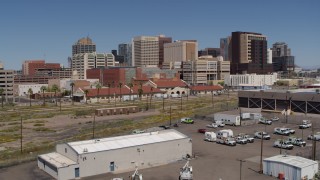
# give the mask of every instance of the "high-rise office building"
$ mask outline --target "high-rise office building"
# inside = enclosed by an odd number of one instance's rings
[[[164,44],[169,43],[173,42],[172,41],[172,38],[170,37],[166,37],[163,35],[159,35],[159,65],[157,65],[161,68],[163,66],[164,58]]]
[[[45,69],[60,69],[60,64],[58,63],[46,63],[45,60],[27,60],[23,62],[22,67],[22,75],[31,76],[35,75],[38,70]]]
[[[76,54],[83,53],[89,53],[96,52],[96,46],[94,42],[93,44],[93,41],[88,37],[84,37],[86,38],[82,38],[75,43],[72,47],[72,56]]]
[[[76,54],[73,56],[72,63],[72,71],[77,73],[77,75],[79,78],[80,79],[85,79],[87,78],[86,74],[87,72],[86,71],[87,69],[100,68],[112,67],[115,66],[115,59],[112,53],[99,53],[93,52],[95,53],[86,53]]]
[[[231,74],[245,74],[249,73],[265,74],[273,72],[272,68],[272,64],[267,64],[267,40],[266,36],[259,33],[247,32],[232,32],[231,42],[232,44],[232,53],[231,70]]]
[[[295,67],[295,57],[293,56],[291,56],[291,50],[285,42],[277,42],[273,44],[272,51],[272,60],[274,71],[278,72],[281,71],[287,73],[293,72]]]
[[[132,66],[132,45],[128,43],[123,43],[118,45],[118,55],[123,56],[124,60],[123,64],[125,65],[123,66]]]
[[[228,38],[221,38],[220,41],[220,54],[223,58],[224,61],[231,61],[232,55],[231,37],[231,36],[226,37]]]
[[[157,67],[159,64],[159,37],[149,36],[137,36],[139,37],[134,37],[132,43],[132,50],[133,66],[142,67]]]
[[[172,43],[170,43],[164,44],[164,62],[167,63],[180,62],[197,60],[198,56],[198,44],[196,40],[183,40],[179,41],[176,41]]]
[[[216,57],[220,56],[221,52],[220,53],[220,48],[205,48],[205,49],[198,51],[198,57],[202,56],[206,56],[211,55],[212,57]]]

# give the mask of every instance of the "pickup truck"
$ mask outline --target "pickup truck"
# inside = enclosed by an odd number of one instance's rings
[[[236,146],[236,140],[235,142],[234,138],[229,137],[225,138],[226,137],[220,137],[222,138],[217,138],[216,141],[216,143],[221,144],[223,144],[231,146]]]
[[[276,127],[278,128],[274,128],[274,134],[285,135],[287,136],[291,134],[287,129],[283,128]]]
[[[194,121],[190,118],[182,118],[181,121],[181,123],[192,124],[194,124]]]
[[[240,137],[244,138],[247,142],[248,143],[253,143],[254,142],[254,138],[249,135],[242,133],[241,133],[237,136]]]
[[[293,145],[289,142],[284,140],[276,140],[273,145],[274,147],[278,147],[279,148],[292,150],[293,149]]]
[[[263,132],[257,131],[259,132],[255,132],[254,137],[254,138],[261,139],[262,137],[262,133],[263,135],[263,139],[266,140],[270,140],[271,138],[271,136],[265,132]]]
[[[269,120],[274,121],[279,121],[279,117],[275,117],[277,116],[273,117]]]
[[[271,125],[272,123],[272,121],[265,118],[260,118],[259,121],[260,124],[264,124]]]
[[[288,143],[289,142],[293,145],[299,146],[302,147],[306,146],[306,142],[301,139],[302,138],[289,137],[288,139]]]
[[[320,141],[320,134],[318,131],[318,133],[313,135],[309,135],[307,139],[310,140]]]
[[[292,134],[295,134],[295,130],[293,129],[287,128],[283,128],[288,131]]]
[[[303,129],[310,128],[312,125],[313,124],[309,122],[311,121],[305,120],[304,119],[301,125],[299,125],[299,129]]]
[[[241,144],[247,144],[247,140],[242,137],[239,136],[235,138],[236,143]]]

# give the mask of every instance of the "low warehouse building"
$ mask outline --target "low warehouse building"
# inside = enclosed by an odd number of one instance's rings
[[[183,134],[173,129],[161,131],[108,138],[58,144],[56,147],[56,152],[38,156],[38,167],[57,179],[61,180],[78,178],[111,172],[122,172],[134,170],[136,167],[141,168],[145,168],[157,166],[180,160],[192,154],[192,143],[190,138]]]
[[[297,156],[281,155],[277,155],[263,160],[263,173],[267,175],[293,180],[299,180],[304,179],[308,180],[313,178],[314,176],[318,171],[318,163],[319,162],[308,159]]]

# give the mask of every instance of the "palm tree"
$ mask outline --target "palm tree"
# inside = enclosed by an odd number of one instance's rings
[[[55,101],[57,107],[57,101],[56,94],[58,90],[59,92],[59,88],[55,83],[54,86],[53,84],[51,89],[55,94]]]
[[[130,89],[130,101],[132,98],[132,89],[133,85],[134,84],[130,83],[128,85]]]
[[[47,89],[47,87],[45,86],[41,86],[40,90],[42,91],[43,99],[43,106],[45,106],[45,97],[44,93]]]
[[[99,103],[99,92],[101,88],[102,87],[100,83],[97,83],[96,86],[97,92],[97,96],[98,100],[97,100]]]
[[[121,91],[122,85],[122,84],[123,83],[119,82],[119,86],[120,94],[120,101],[121,103],[122,95]]]
[[[84,91],[86,98],[86,105],[87,103],[87,96],[89,92],[89,90],[88,89],[84,90]]]
[[[74,105],[73,91],[73,89],[75,85],[75,83],[73,82],[70,83],[71,89],[71,93],[72,105]]]
[[[2,107],[3,109],[3,102],[4,96],[3,98],[4,89],[2,88],[0,88],[1,101]]]
[[[33,90],[30,88],[29,87],[28,91],[30,102],[30,108],[31,106],[31,98],[33,94]]]
[[[111,85],[112,84],[108,83],[108,103],[110,103],[110,91]]]

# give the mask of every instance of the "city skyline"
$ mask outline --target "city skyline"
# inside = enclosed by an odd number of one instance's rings
[[[241,1],[213,2],[205,0],[194,2],[169,1],[169,0],[153,2],[143,0],[136,2],[127,1],[121,2],[104,2],[100,1],[94,4],[86,1],[66,1],[45,2],[38,0],[24,2],[16,0],[1,2],[0,13],[1,17],[5,17],[0,20],[3,25],[0,31],[2,35],[0,43],[0,59],[6,69],[21,69],[22,62],[26,60],[44,59],[49,63],[60,63],[67,67],[68,63],[67,59],[72,53],[71,46],[81,38],[89,36],[96,45],[98,53],[110,53],[112,49],[118,49],[119,43],[127,43],[137,36],[155,36],[163,34],[175,40],[194,39],[199,42],[199,50],[209,47],[216,48],[220,46],[220,38],[225,38],[235,31],[244,31],[261,33],[267,36],[269,49],[274,42],[286,42],[291,49],[291,54],[296,57],[296,65],[304,66],[320,65],[317,53],[320,49],[317,43],[320,39],[317,34],[320,30],[319,19],[320,13],[317,9],[320,2],[314,1],[303,2],[299,1],[278,1],[274,0],[257,4],[253,0]]]

